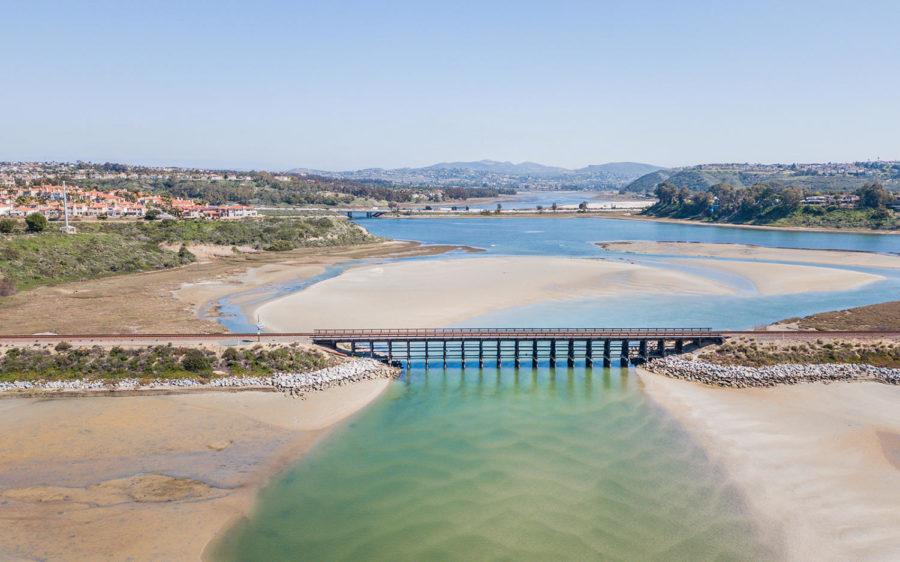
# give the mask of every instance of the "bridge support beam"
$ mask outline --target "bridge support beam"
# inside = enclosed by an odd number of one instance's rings
[[[538,343],[537,339],[532,341],[532,367],[537,369],[538,365]]]
[[[567,355],[567,367],[574,367],[575,361],[574,342],[573,338],[568,340]]]
[[[621,344],[621,348],[620,365],[627,367],[629,364],[629,351],[630,353],[629,347],[630,345],[628,340],[622,340]]]
[[[585,367],[593,367],[593,341],[588,339],[585,343]]]
[[[461,354],[461,365],[462,369],[466,369],[466,348],[465,346],[466,342],[465,340],[461,340],[460,344]]]
[[[409,368],[411,357],[411,343],[408,339],[406,342],[406,363],[407,369]]]
[[[549,363],[550,367],[556,367],[556,339],[550,341],[550,348]]]
[[[677,339],[675,343],[675,351],[678,355],[679,354],[683,353],[684,349],[684,340],[682,339]]]
[[[496,367],[500,369],[502,361],[501,356],[501,343],[499,339],[498,339],[496,343]]]
[[[639,354],[641,362],[646,362],[649,358],[649,350],[648,341],[645,339],[641,339],[639,342]]]
[[[368,342],[369,348],[369,356],[372,358],[376,357],[375,356],[375,346],[374,341],[370,341]]]
[[[514,341],[514,365],[517,369],[518,368],[520,364],[520,354],[519,349],[520,343],[518,339],[517,339],[515,340]]]
[[[659,339],[657,343],[657,352],[660,357],[665,357],[667,353],[666,347],[664,339]]]
[[[356,353],[356,344],[355,340],[352,340],[350,343],[350,351],[351,355],[355,355]]]
[[[447,366],[447,342],[446,340],[442,340],[442,349],[443,367],[446,368]]]
[[[479,339],[478,342],[478,364],[479,368],[483,368],[484,365],[483,340]]]
[[[603,367],[607,368],[611,367],[611,342],[609,339],[605,339],[603,349]]]

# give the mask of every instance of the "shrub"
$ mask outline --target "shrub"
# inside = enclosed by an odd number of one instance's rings
[[[186,370],[192,372],[198,372],[209,371],[212,365],[210,360],[203,351],[196,349],[189,349],[184,355],[181,360],[181,366]]]
[[[265,251],[288,251],[294,249],[294,244],[287,240],[280,239],[272,242],[269,246],[265,247]]]
[[[15,229],[16,225],[16,221],[13,219],[7,218],[5,219],[0,219],[0,233],[7,234],[12,233]]]
[[[42,232],[48,227],[48,219],[42,213],[32,213],[25,218],[28,231],[33,232]]]
[[[158,219],[161,212],[155,209],[149,209],[144,215],[144,219],[149,221],[153,221]]]
[[[61,341],[56,345],[54,349],[58,352],[62,352],[70,350],[72,348],[72,344],[69,344],[71,343],[65,341]]]
[[[178,257],[182,263],[194,262],[196,260],[196,256],[191,252],[190,252],[185,244],[182,244],[178,252]]]
[[[16,293],[16,288],[14,282],[10,279],[4,277],[0,277],[0,297],[10,296]]]

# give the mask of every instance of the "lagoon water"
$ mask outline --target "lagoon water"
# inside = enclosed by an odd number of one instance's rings
[[[445,369],[413,365],[382,397],[338,429],[263,491],[256,515],[233,530],[219,546],[214,556],[226,560],[753,560],[781,558],[779,534],[755,522],[734,485],[677,424],[642,393],[640,381],[630,369],[540,368],[461,369],[457,364]],[[364,223],[372,232],[393,238],[478,246],[496,254],[649,260],[660,258],[616,255],[593,246],[594,241],[630,239],[738,242],[773,246],[846,249],[899,252],[900,238],[889,236],[761,231],[596,219],[469,219],[379,220]],[[474,326],[703,326],[743,328],[794,315],[896,298],[900,284],[894,272],[888,280],[858,291],[763,298],[752,293],[713,299],[658,296],[618,301],[559,302],[494,313],[465,323]]]

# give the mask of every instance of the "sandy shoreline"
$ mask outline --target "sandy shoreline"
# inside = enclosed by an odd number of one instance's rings
[[[601,247],[613,251],[640,254],[656,254],[697,257],[768,261],[790,262],[872,268],[900,269],[900,256],[892,254],[883,254],[870,252],[781,248],[776,248],[752,245],[723,243],[666,242],[643,241],[600,242]]]
[[[768,525],[783,530],[790,560],[897,560],[900,553],[900,461],[900,387],[873,383],[803,384],[789,387],[745,389],[721,389],[673,379],[638,369],[647,393],[697,436],[713,458],[724,465],[733,479],[742,487],[753,511]]]
[[[52,399],[18,398],[0,400],[0,422],[6,429],[0,435],[0,517],[4,522],[4,533],[0,534],[0,559],[122,560],[133,559],[199,560],[212,539],[250,512],[258,490],[268,478],[318,442],[329,429],[378,397],[390,383],[383,379],[332,388],[299,401],[274,392],[213,392],[151,396],[88,397]]]

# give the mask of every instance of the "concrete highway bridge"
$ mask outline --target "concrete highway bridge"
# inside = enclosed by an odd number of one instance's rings
[[[52,344],[62,341],[81,346],[98,345],[146,346],[171,344],[184,346],[216,344],[225,345],[248,344],[287,344],[297,342],[314,343],[347,355],[368,356],[390,363],[423,361],[427,364],[457,362],[464,366],[475,362],[479,365],[511,361],[518,365],[524,362],[534,365],[544,361],[553,366],[563,361],[570,366],[581,360],[588,366],[601,362],[605,367],[617,362],[623,365],[643,362],[655,357],[686,352],[708,344],[720,343],[728,338],[743,337],[770,340],[813,340],[900,339],[900,331],[767,331],[763,330],[725,331],[706,328],[449,328],[445,329],[331,329],[308,332],[260,333],[174,334],[32,334],[0,335],[0,346],[14,346]]]

